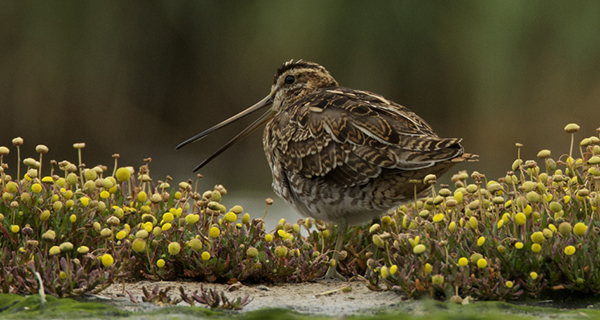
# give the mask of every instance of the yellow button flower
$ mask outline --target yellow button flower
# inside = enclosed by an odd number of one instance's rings
[[[397,265],[392,265],[389,270],[391,275],[394,275],[397,271],[398,267],[397,269]]]
[[[163,215],[162,220],[167,223],[169,223],[173,221],[174,217],[174,215],[170,212],[168,212]]]
[[[424,267],[425,274],[426,273],[428,274],[432,272],[432,265],[428,263],[426,263]]]
[[[522,225],[525,224],[526,220],[526,215],[524,213],[520,212],[515,215],[515,220],[518,225]]]
[[[130,176],[131,178],[131,173],[128,168],[125,168],[124,167],[117,169],[116,174],[116,176],[117,180],[121,182],[129,180]]]
[[[171,255],[176,255],[180,253],[181,247],[179,243],[177,242],[171,242],[168,246],[168,250]]]
[[[538,274],[536,272],[532,272],[531,271],[530,276],[533,280],[536,280],[538,278]]]
[[[485,237],[481,236],[477,241],[477,245],[480,246],[482,246],[485,242],[486,238],[485,240]]]
[[[211,227],[211,228],[209,232],[209,236],[213,238],[215,238],[219,237],[220,233],[220,232],[219,228],[215,227]]]
[[[487,260],[486,260],[483,258],[482,258],[477,261],[477,266],[482,269],[487,267],[488,263],[487,265]]]
[[[576,224],[575,225],[573,229],[573,233],[575,233],[577,235],[582,236],[586,233],[587,229],[587,227],[584,223],[580,222]]]
[[[40,184],[36,183],[32,185],[32,192],[36,193],[40,193],[42,190],[42,186]]]
[[[147,193],[143,191],[142,191],[138,193],[138,200],[143,203],[144,202],[147,200]]]
[[[515,243],[515,248],[520,249],[522,249],[524,245],[523,244],[522,242],[519,242]]]
[[[576,251],[576,248],[574,246],[570,245],[568,246],[564,249],[565,254],[571,256],[569,255],[573,255]]]
[[[111,266],[114,262],[114,258],[109,254],[104,254],[101,259],[102,260],[102,264],[106,267],[107,267]]]

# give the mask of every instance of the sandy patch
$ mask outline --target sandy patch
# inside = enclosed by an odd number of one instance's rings
[[[305,314],[346,315],[367,312],[371,309],[380,309],[395,305],[401,302],[401,296],[395,292],[385,291],[370,291],[363,282],[359,281],[346,282],[333,280],[324,280],[314,283],[285,284],[269,285],[243,285],[237,290],[225,293],[227,297],[231,299],[248,295],[254,300],[244,308],[243,312],[265,308],[288,308]],[[133,283],[125,283],[125,289],[131,293],[140,301],[143,295],[142,286],[151,291],[157,284],[160,289],[172,287],[168,294],[174,299],[180,298],[179,289],[181,285],[187,294],[191,295],[196,290],[200,291],[200,286],[204,285],[204,289],[215,288],[220,291],[225,290],[229,285],[192,282],[168,281],[153,282],[149,281],[141,281]],[[139,309],[152,308],[149,304],[137,305],[129,304],[129,295],[122,295],[123,289],[122,285],[114,284],[98,295]],[[345,287],[351,287],[349,292],[337,290]],[[188,305],[184,301],[179,305]]]

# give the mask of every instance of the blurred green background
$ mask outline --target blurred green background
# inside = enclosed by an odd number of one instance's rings
[[[323,64],[342,86],[373,91],[412,109],[429,122],[442,136],[463,138],[466,151],[480,154],[480,163],[463,165],[459,169],[478,170],[491,178],[505,175],[516,155],[515,141],[524,144],[523,158],[532,160],[541,148],[551,148],[554,158],[568,151],[569,137],[562,128],[571,121],[581,125],[578,139],[593,135],[600,122],[600,1],[200,1],[17,1],[0,3],[0,145],[11,146],[11,139],[19,135],[25,139],[24,156],[35,156],[34,147],[42,142],[50,148],[49,159],[77,161],[73,142],[87,142],[83,161],[89,166],[104,164],[112,168],[112,153],[121,153],[120,164],[138,166],[152,156],[151,174],[155,181],[169,174],[179,181],[195,177],[191,169],[250,122],[251,118],[221,131],[206,140],[175,151],[176,144],[257,102],[269,92],[276,69],[288,59],[304,59]],[[255,133],[203,169],[205,189],[219,182],[239,194],[251,189],[262,199],[275,196],[270,191],[271,176],[262,150],[261,133]],[[14,163],[15,151],[7,159]]]

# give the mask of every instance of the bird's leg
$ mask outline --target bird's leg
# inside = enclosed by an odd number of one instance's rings
[[[342,280],[347,280],[341,274],[337,272],[337,264],[339,264],[339,259],[341,250],[346,237],[347,229],[347,222],[344,217],[338,224],[338,231],[335,249],[334,253],[333,258],[336,262],[334,266],[329,266],[325,277],[332,278],[336,278]]]

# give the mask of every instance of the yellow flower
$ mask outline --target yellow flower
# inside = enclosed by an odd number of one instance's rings
[[[211,228],[209,232],[209,236],[213,238],[215,238],[219,237],[220,233],[220,232],[219,228],[215,227],[211,227]]]
[[[424,252],[426,249],[426,248],[423,244],[419,244],[417,245],[413,248],[413,252],[416,254],[420,254]]]
[[[531,271],[530,276],[533,280],[536,280],[538,278],[538,274],[536,272],[532,272]]]
[[[192,249],[197,251],[201,249],[202,247],[202,243],[198,238],[194,238],[189,241],[189,245]]]
[[[387,267],[388,266],[383,266],[380,271],[381,276],[384,280],[385,279],[389,278],[390,275],[389,270]]]
[[[127,235],[127,232],[123,230],[119,231],[116,235],[116,237],[119,241],[120,240],[124,239]]]
[[[575,233],[577,235],[582,236],[586,233],[587,229],[587,227],[584,223],[580,222],[576,224],[575,225],[573,229],[573,233]]]
[[[463,267],[467,265],[468,263],[468,259],[464,257],[461,257],[458,262],[459,266]]]
[[[155,237],[160,237],[162,235],[163,231],[161,227],[157,226],[153,229],[152,233],[153,233]]]
[[[86,246],[80,246],[81,247],[78,247],[77,251],[79,252],[77,253],[83,254],[87,254],[85,253],[89,252],[89,248]]]
[[[453,221],[449,224],[448,229],[451,233],[455,233],[454,232],[456,229],[456,223]]]
[[[142,191],[138,193],[138,198],[139,202],[143,202],[142,203],[146,201],[147,199],[147,193],[143,191]]]
[[[273,235],[271,234],[266,234],[265,237],[265,241],[270,242],[273,240]]]
[[[438,214],[436,214],[433,218],[433,222],[441,222],[444,218],[445,217],[444,214],[440,213]]]
[[[16,233],[18,233],[20,230],[20,226],[18,225],[12,225],[10,228],[11,232]]]
[[[237,220],[237,217],[235,213],[230,211],[231,212],[229,212],[225,215],[225,219],[230,222],[233,222]]]
[[[530,238],[535,243],[541,244],[544,242],[545,238],[543,234],[543,232],[537,231],[532,234]]]
[[[135,235],[137,239],[138,238],[144,239],[148,237],[149,233],[149,232],[144,229],[137,231]]]
[[[44,221],[48,220],[51,214],[49,210],[44,210],[40,216],[40,220]]]
[[[7,183],[5,187],[7,192],[10,193],[16,193],[18,190],[18,185],[14,182],[11,181]]]
[[[67,277],[66,273],[63,271],[62,270],[59,274],[59,278],[62,280],[65,280]]]
[[[104,254],[101,259],[102,260],[102,264],[106,267],[107,267],[111,266],[114,262],[114,261],[113,257],[109,254]]]
[[[173,221],[174,219],[174,215],[170,212],[168,212],[163,215],[162,219],[164,222],[169,223]]]
[[[282,237],[285,237],[286,232],[282,229],[279,229],[278,231],[277,229],[277,233],[280,237],[284,238]]]
[[[244,224],[248,224],[250,220],[250,215],[247,213],[245,213],[242,218],[242,223]]]
[[[36,193],[40,193],[42,190],[42,186],[40,184],[36,183],[32,185],[32,192]]]
[[[175,194],[175,198],[176,200],[180,200],[182,196],[181,192],[177,191]]]
[[[478,225],[477,219],[474,217],[470,217],[469,220],[469,224],[472,229],[477,229]]]
[[[522,225],[525,224],[526,220],[526,215],[524,213],[520,212],[516,214],[515,219],[515,220],[518,225]]]
[[[210,253],[206,251],[201,254],[203,255],[201,255],[203,260],[206,261],[210,259],[211,257]]]
[[[520,249],[522,249],[524,245],[523,244],[522,242],[519,242],[515,243],[515,248]]]
[[[59,246],[52,246],[49,250],[49,254],[52,255],[56,255],[60,253],[61,252]]]
[[[186,223],[191,224],[189,225],[194,224],[199,221],[199,215],[193,214],[187,214],[185,217],[185,219]]]
[[[477,261],[477,266],[482,269],[487,267],[487,260],[486,260],[483,258],[482,258]]]
[[[504,220],[500,219],[497,223],[497,229],[503,228],[502,227],[504,223]]]
[[[425,274],[426,273],[428,274],[432,272],[432,265],[428,263],[426,263],[424,267]]]
[[[62,187],[60,188],[64,187],[65,183],[66,182],[64,178],[61,178],[57,179],[55,183],[60,187]]]
[[[549,224],[548,226],[551,231],[552,229],[552,232],[556,232],[557,230],[557,229],[553,224]]]
[[[537,253],[541,251],[541,245],[537,243],[534,243],[531,248],[532,251]]]
[[[458,202],[456,203],[461,204],[463,201],[463,193],[459,191],[454,194],[454,199]]]
[[[128,168],[125,168],[124,167],[117,169],[116,174],[116,176],[117,180],[121,182],[129,180],[130,176],[131,178],[131,173]]]
[[[485,237],[481,236],[477,241],[477,245],[480,246],[482,246],[485,242],[486,238],[485,240]]]
[[[162,229],[163,231],[167,231],[172,227],[171,223],[166,223],[162,225]]]
[[[168,246],[168,250],[171,255],[176,255],[180,253],[181,247],[179,243],[177,242],[171,242]]]
[[[180,217],[182,215],[183,211],[183,209],[181,208],[177,208],[174,213],[174,214],[176,217]],[[198,216],[199,218],[199,215],[195,215]],[[187,206],[186,209],[187,211]]]
[[[575,247],[571,245],[567,246],[564,250],[565,254],[571,256],[569,255],[573,255],[576,251]]]
[[[105,190],[100,193],[100,197],[103,199],[107,199],[110,195],[111,194],[107,191]]]
[[[75,223],[77,220],[77,216],[74,214],[73,213],[70,217],[70,219],[71,223]]]
[[[513,282],[511,281],[507,281],[506,280],[505,285],[507,288],[512,288],[513,286]]]
[[[141,238],[137,238],[133,241],[132,245],[132,249],[136,252],[142,252],[145,250],[146,246],[146,241]]]
[[[164,267],[165,265],[165,260],[163,259],[159,259],[158,261],[157,259],[156,265],[160,268]]]
[[[396,265],[392,265],[389,270],[391,275],[394,275],[397,271],[397,267]]]
[[[432,278],[432,283],[435,285],[442,285],[444,282],[444,277],[441,275],[434,275]]]
[[[90,199],[89,198],[84,196],[84,197],[81,198],[80,201],[83,206],[87,207],[89,204]]]

